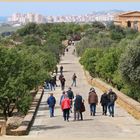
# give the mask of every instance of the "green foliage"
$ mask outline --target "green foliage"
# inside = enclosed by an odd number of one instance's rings
[[[114,72],[117,70],[120,56],[122,52],[122,50],[118,48],[111,48],[107,51],[106,51],[100,59],[98,59],[96,66],[96,70],[102,78],[112,80]]]
[[[120,67],[121,73],[125,81],[131,84],[131,85],[138,86],[139,88],[140,84],[140,62],[139,64],[140,60],[140,37],[138,36],[139,37],[135,39],[131,44],[125,51],[125,52],[122,56],[120,60]]]
[[[124,28],[111,24],[105,29],[100,29],[95,23],[94,28],[89,29],[85,32],[84,37],[77,45],[76,47],[77,53],[81,57],[80,61],[82,65],[84,65],[85,69],[89,71],[92,76],[97,76],[101,78],[110,84],[136,100],[140,102],[140,68],[139,64],[140,60],[140,37],[138,32],[129,28]],[[96,51],[96,47],[100,49],[100,51]]]
[[[102,30],[105,29],[105,25],[103,23],[96,21],[94,22],[93,22],[92,26],[93,28],[97,28]]]
[[[24,113],[22,114],[27,114],[28,111],[31,103],[32,99],[31,95],[27,95],[29,96],[25,96],[20,99],[17,104],[17,107],[18,111]]]
[[[89,71],[92,76],[95,76],[96,74],[95,68],[96,66],[96,61],[101,57],[102,53],[103,53],[101,49],[97,48],[93,48],[91,49],[86,49],[86,50],[81,59],[80,58],[80,62],[83,66],[84,64],[85,69]]]
[[[23,45],[24,44],[28,46],[33,45],[41,45],[41,40],[37,37],[33,35],[28,35],[24,37]]]

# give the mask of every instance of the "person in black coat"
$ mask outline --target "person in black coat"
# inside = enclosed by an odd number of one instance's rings
[[[109,100],[108,99],[107,91],[106,91],[102,94],[100,102],[102,106],[103,113],[101,114],[106,115],[107,115],[107,108]]]
[[[81,95],[77,94],[76,95],[74,102],[74,120],[75,122],[76,118],[79,120],[79,114],[81,118],[81,120],[83,120],[83,117],[81,109],[82,111],[82,104],[83,100]],[[76,117],[76,115],[77,113],[78,117]]]

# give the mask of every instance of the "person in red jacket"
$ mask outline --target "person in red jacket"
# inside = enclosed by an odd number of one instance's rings
[[[65,121],[67,121],[65,120],[69,121],[69,113],[71,105],[70,104],[70,100],[67,96],[66,94],[64,97],[64,98],[61,103],[61,107],[63,111],[64,122]]]

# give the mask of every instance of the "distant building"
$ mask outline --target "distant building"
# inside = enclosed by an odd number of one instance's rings
[[[34,22],[38,24],[41,23],[46,23],[46,19],[45,16],[39,14],[33,13],[22,14],[20,13],[16,13],[14,14],[10,17],[8,18],[8,22],[10,22],[12,24],[20,24],[24,25],[30,22]]]
[[[139,32],[140,30],[140,11],[130,11],[132,12],[128,12],[122,13],[120,14],[115,17],[114,24],[117,25],[124,27],[127,27],[138,30]]]

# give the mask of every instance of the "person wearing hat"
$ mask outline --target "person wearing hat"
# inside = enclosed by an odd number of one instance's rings
[[[95,116],[96,110],[96,106],[98,103],[98,97],[96,93],[94,88],[92,88],[89,93],[88,100],[88,102],[90,106],[91,115],[90,113],[91,116]]]
[[[102,115],[107,115],[107,112],[108,100],[109,102],[108,98],[107,91],[104,91],[104,92],[101,96],[100,102],[102,107],[103,112]]]

